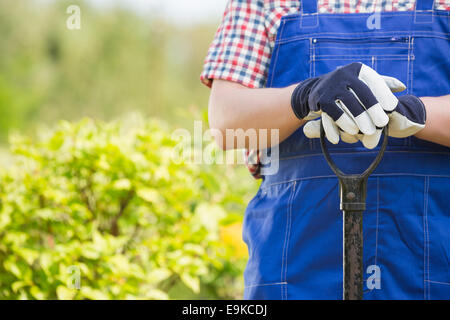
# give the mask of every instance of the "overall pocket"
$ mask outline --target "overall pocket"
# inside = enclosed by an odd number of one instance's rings
[[[368,297],[375,299],[448,299],[450,294],[450,234],[448,230],[450,222],[450,210],[448,204],[448,198],[450,182],[449,177],[406,175],[399,176],[384,176],[379,178],[379,212],[378,216],[379,226],[377,234],[377,263],[381,269],[381,291],[373,290]]]
[[[310,38],[310,77],[316,77],[334,70],[338,67],[346,65],[353,62],[362,62],[375,70],[380,74],[395,77],[405,84],[408,89],[400,94],[408,93],[411,86],[412,80],[411,74],[414,57],[412,53],[410,37],[388,36],[381,36],[377,37],[324,37]],[[389,146],[409,146],[411,138],[400,139],[389,137]]]
[[[391,76],[397,78],[408,86],[410,82],[409,72],[410,68],[410,63],[413,58],[410,41],[410,37],[396,37],[341,38],[311,38],[311,55],[310,59],[312,64],[311,77],[318,76],[334,70],[338,67],[349,63],[358,61],[364,63],[376,70],[381,74]]]
[[[243,238],[248,247],[249,255],[249,259],[244,273],[245,287],[244,299],[285,299],[286,283],[285,273],[288,242],[289,242],[291,205],[295,190],[296,181],[260,189],[255,197],[249,204],[245,213],[243,228]]]
[[[448,197],[450,186],[450,178],[446,177],[429,177],[425,182],[425,206],[423,219],[424,229],[424,261],[425,299],[448,299],[450,295],[450,233],[449,229],[450,225],[450,206],[448,203]]]

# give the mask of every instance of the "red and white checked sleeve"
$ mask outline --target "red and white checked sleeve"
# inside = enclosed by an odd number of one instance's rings
[[[256,88],[263,87],[266,79],[268,66],[270,62],[271,49],[265,23],[264,0],[230,0],[225,11],[222,22],[217,31],[214,39],[209,49],[201,76],[201,81],[210,87],[213,79],[221,79],[236,82],[251,88]]]

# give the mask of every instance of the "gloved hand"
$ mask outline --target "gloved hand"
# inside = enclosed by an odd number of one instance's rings
[[[376,71],[360,62],[341,67],[327,74],[301,82],[292,93],[291,106],[298,119],[311,120],[321,114],[327,139],[334,144],[338,144],[341,131],[350,137],[362,132],[365,136],[370,137],[377,134],[377,127],[381,128],[387,125],[389,118],[386,112],[393,111],[399,102],[392,92],[404,90],[405,86],[395,78],[380,76]],[[307,131],[308,127],[304,127],[305,134],[309,136]]]
[[[418,97],[410,95],[406,95],[398,98],[398,103],[396,107],[392,112],[388,112],[389,119],[388,130],[388,136],[399,138],[404,138],[415,134],[425,127],[426,117],[426,110],[424,104]],[[343,141],[349,143],[354,143],[361,141],[366,148],[373,149],[378,145],[382,131],[381,129],[377,129],[377,131],[374,135],[370,136],[359,133],[355,135],[351,135],[341,130],[340,131],[340,136]],[[310,121],[304,126],[305,135],[309,138],[320,138],[320,120]]]

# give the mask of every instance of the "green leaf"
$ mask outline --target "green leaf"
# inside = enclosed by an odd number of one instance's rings
[[[94,248],[93,244],[89,244],[85,246],[84,246],[82,250],[82,256],[88,259],[96,260],[97,259],[100,257],[100,252]]]
[[[198,294],[200,291],[200,281],[198,278],[194,277],[187,273],[183,273],[181,276],[181,279],[184,284],[193,291],[193,292]]]
[[[10,272],[18,278],[20,279],[22,277],[22,273],[20,269],[16,263],[10,260],[8,260],[4,262],[3,265],[6,270]]]
[[[14,293],[17,293],[18,290],[28,285],[25,281],[17,281],[13,283],[12,283],[11,287]]]
[[[57,296],[59,300],[72,300],[78,291],[75,289],[70,289],[64,286],[60,285],[61,286],[58,286],[56,290]]]
[[[38,300],[42,300],[45,299],[45,294],[40,288],[36,286],[32,286],[30,289],[30,293],[34,298]]]
[[[150,271],[147,275],[147,278],[150,283],[156,284],[170,277],[172,274],[168,269],[164,269],[158,268],[160,269],[155,269]]]
[[[226,212],[220,206],[207,204],[202,202],[197,208],[195,212],[196,219],[195,222],[203,226],[213,235],[218,232],[219,221],[226,216]]]
[[[158,203],[160,199],[160,197],[159,193],[155,189],[147,188],[142,188],[137,190],[137,195],[141,198],[148,202],[153,203]]]
[[[148,291],[145,297],[146,299],[157,300],[168,300],[169,298],[168,294],[167,293],[157,289],[152,289]]]
[[[21,248],[17,250],[18,254],[30,265],[32,265],[37,258],[38,260],[39,255],[40,254],[36,251],[29,249],[25,248]]]
[[[81,290],[81,295],[85,297],[86,298],[93,300],[108,300],[109,298],[109,296],[103,292],[97,289],[95,289],[88,287],[82,287]]]
[[[0,230],[3,229],[8,226],[11,222],[11,218],[9,214],[4,212],[2,214],[0,211]]]
[[[116,181],[115,181],[113,185],[114,189],[119,190],[129,190],[131,187],[131,181],[127,179],[121,179]]]

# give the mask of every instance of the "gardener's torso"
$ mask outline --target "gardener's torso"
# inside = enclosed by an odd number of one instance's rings
[[[342,216],[339,210],[338,182],[323,158],[318,140],[307,139],[300,129],[264,158],[266,175],[258,193],[250,203],[245,216],[244,239],[249,247],[250,257],[245,274],[246,298],[298,299],[339,299],[342,295]],[[405,139],[390,138],[387,151],[382,162],[369,180],[368,187],[367,209],[364,215],[364,268],[374,266],[380,270],[381,288],[374,287],[373,274],[367,274],[366,299],[391,298],[429,299],[450,297],[450,270],[448,258],[450,251],[450,207],[445,200],[450,191],[450,149],[410,137]],[[418,96],[440,96],[450,93],[450,11],[441,9],[430,0],[419,0],[414,11],[376,13],[329,13],[323,9],[327,1],[304,1],[302,8],[282,18],[276,33],[267,82],[267,87],[282,87],[329,72],[342,65],[357,61],[363,62],[381,74],[396,77],[407,85],[407,90],[400,94],[412,94]],[[378,150],[367,151],[361,144],[328,145],[334,159],[345,173],[363,172]],[[400,1],[395,4],[411,5],[412,1]]]

